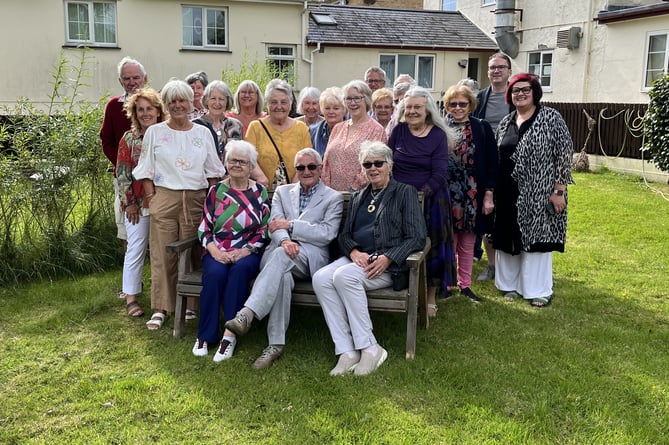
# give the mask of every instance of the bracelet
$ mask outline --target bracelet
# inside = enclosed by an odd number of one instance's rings
[[[246,244],[244,247],[248,250],[253,254],[254,254],[258,253],[258,248],[250,244]]]

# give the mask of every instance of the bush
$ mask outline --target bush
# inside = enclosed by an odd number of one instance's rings
[[[0,129],[0,143],[2,147],[0,158],[0,285],[35,279],[43,279],[101,270],[120,263],[121,252],[117,252],[119,243],[114,239],[116,232],[112,214],[112,185],[106,158],[102,154],[98,135],[104,108],[104,98],[98,104],[80,100],[80,91],[86,85],[88,57],[84,48],[79,54],[79,59],[72,62],[62,53],[52,74],[52,93],[46,110],[37,109],[28,99],[21,98],[13,108],[2,110],[8,117]]]
[[[653,84],[653,88],[649,91],[650,101],[649,106],[644,118],[644,128],[645,142],[641,150],[650,153],[650,160],[661,170],[665,172],[669,172],[669,74],[656,80]]]

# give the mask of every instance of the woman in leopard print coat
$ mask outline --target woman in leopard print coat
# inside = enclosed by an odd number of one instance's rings
[[[512,300],[521,297],[529,301],[533,306],[542,307],[549,305],[553,296],[552,251],[564,252],[567,223],[567,184],[572,183],[571,166],[573,147],[571,136],[561,115],[554,109],[540,105],[542,89],[538,78],[534,74],[522,73],[512,78],[507,88],[506,99],[516,105],[516,110],[502,119],[497,130],[500,159],[498,182],[495,192],[496,209],[493,245],[496,250],[496,287],[505,293],[505,299]]]

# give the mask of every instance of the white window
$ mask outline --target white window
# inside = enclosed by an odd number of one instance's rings
[[[440,8],[444,11],[454,11],[457,9],[456,0],[442,0],[442,8]]]
[[[273,76],[274,77],[281,78],[290,82],[294,79],[295,57],[296,50],[294,46],[286,45],[267,45],[266,59],[267,65]]]
[[[495,5],[496,1],[494,0],[482,0],[482,5]]]
[[[379,66],[386,72],[387,84],[392,85],[395,79],[401,74],[409,74],[416,80],[419,86],[429,89],[433,89],[434,83],[434,61],[435,57],[432,55],[408,54],[382,54],[380,57],[380,62]]]
[[[647,44],[647,51],[645,71],[644,82],[644,89],[650,88],[655,80],[662,77],[669,69],[669,31],[649,33]]]
[[[182,6],[182,44],[184,48],[197,49],[209,48],[212,49],[227,49],[228,45],[228,25],[227,27],[228,14],[226,8],[213,8],[194,6]]]
[[[90,44],[94,46],[117,46],[117,40],[116,1],[65,1],[66,15],[66,42],[69,44],[79,44],[83,43]]]
[[[553,51],[542,51],[540,52],[533,52],[529,53],[528,71],[539,76],[541,85],[544,91],[550,91],[552,84],[552,63]]]

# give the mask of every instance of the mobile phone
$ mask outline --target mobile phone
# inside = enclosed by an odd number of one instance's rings
[[[557,214],[556,213],[556,211],[552,203],[553,202],[548,201],[547,203],[546,201],[545,207],[546,211],[551,215]]]

